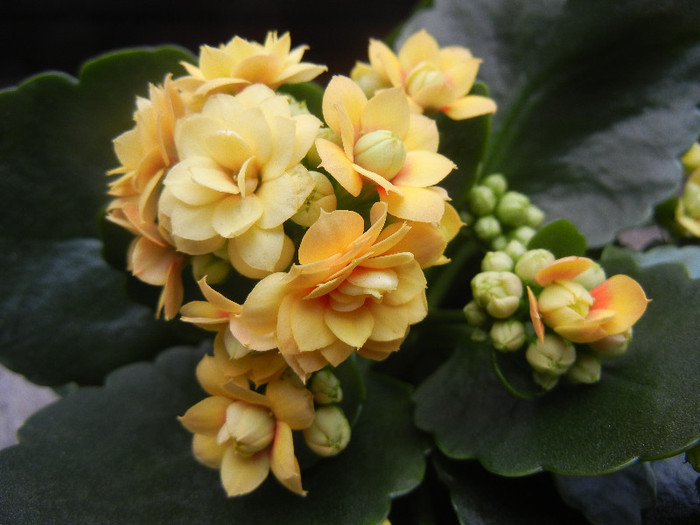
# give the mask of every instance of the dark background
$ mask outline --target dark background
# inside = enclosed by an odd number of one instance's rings
[[[306,43],[310,48],[304,56],[304,60],[329,66],[330,73],[319,80],[325,84],[329,74],[347,74],[357,59],[366,60],[369,37],[384,38],[406,18],[420,2],[416,0],[311,0],[307,1],[279,0],[36,0],[10,1],[0,6],[0,89],[15,85],[28,77],[47,70],[59,70],[76,76],[82,63],[105,52],[128,47],[154,46],[176,44],[188,49],[196,55],[201,44],[216,46],[235,35],[262,42],[268,30],[291,31],[292,47]]]

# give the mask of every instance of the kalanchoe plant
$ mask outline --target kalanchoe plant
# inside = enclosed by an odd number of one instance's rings
[[[691,520],[700,517],[691,465],[656,460],[686,457],[697,469],[700,381],[696,315],[700,286],[700,248],[693,245],[697,181],[692,149],[680,160],[700,134],[700,18],[680,0],[660,7],[644,1],[610,5],[578,0],[556,4],[441,0],[410,19],[392,46],[374,38],[350,74],[315,82],[326,66],[303,61],[306,45],[293,48],[290,34],[269,33],[262,44],[236,37],[217,47],[203,45],[197,58],[176,49],[117,53],[87,65],[78,82],[61,75],[40,76],[0,95],[0,184],[18,200],[2,210],[3,223],[16,225],[2,236],[2,362],[43,385],[73,384],[63,399],[31,418],[19,432],[20,444],[0,452],[0,523],[158,521],[328,523],[584,523],[660,523],[669,515]],[[637,252],[613,242],[622,229],[642,225],[670,197],[685,246]],[[84,121],[59,137],[52,130],[67,117]],[[651,23],[655,32],[632,45],[623,35],[644,35]],[[617,67],[599,60],[614,48]],[[547,496],[547,506],[532,504],[534,493]],[[54,334],[50,350],[39,334]],[[105,103],[107,88],[121,95]],[[48,231],[57,212],[64,220]],[[22,222],[27,209],[39,211]]]

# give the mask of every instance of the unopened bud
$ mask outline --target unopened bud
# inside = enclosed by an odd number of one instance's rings
[[[217,436],[217,442],[221,444],[231,440],[236,451],[240,455],[248,457],[268,447],[273,441],[275,430],[275,420],[269,411],[260,406],[252,405],[242,401],[234,401],[226,409],[226,419]]]
[[[404,164],[407,152],[403,140],[393,132],[389,130],[375,130],[360,137],[355,144],[354,153],[354,162],[368,170],[381,175],[389,181],[400,171]]]
[[[524,244],[519,241],[510,239],[503,250],[509,255],[514,262],[517,262],[518,260],[527,250]]]
[[[694,219],[700,219],[700,185],[689,180],[685,185],[682,197],[681,198],[686,215]]]
[[[509,191],[500,199],[496,209],[496,215],[503,224],[515,227],[525,224],[527,220],[527,210],[530,205],[530,201],[527,196],[519,192]]]
[[[470,191],[468,195],[468,203],[471,211],[475,214],[479,216],[487,215],[493,213],[497,203],[497,198],[492,189],[487,186],[479,185],[475,185]]]
[[[474,231],[478,238],[484,241],[489,241],[498,237],[501,233],[501,226],[499,221],[492,215],[486,215],[479,218],[474,224]]]
[[[595,264],[572,279],[573,281],[578,283],[588,290],[591,290],[604,282],[607,278],[604,270],[600,264],[594,263]]]
[[[519,257],[515,265],[515,273],[525,284],[531,286],[536,285],[535,275],[542,269],[550,265],[556,260],[554,255],[546,249],[534,249],[527,251]]]
[[[566,377],[570,382],[580,384],[592,384],[600,381],[601,371],[601,362],[600,357],[590,352],[582,352],[578,354],[575,362],[566,373]]]
[[[620,334],[611,335],[588,344],[592,350],[598,353],[601,358],[607,359],[621,356],[626,352],[632,335],[632,327],[625,332]]]
[[[527,217],[526,221],[526,225],[535,228],[539,227],[542,223],[544,221],[545,215],[544,211],[532,204],[527,208],[526,213]]]
[[[311,379],[309,387],[314,397],[314,402],[321,404],[330,404],[342,401],[343,395],[342,388],[339,380],[329,369],[324,369],[315,373]]]
[[[312,451],[321,456],[332,456],[337,454],[346,448],[350,440],[351,432],[350,425],[341,408],[334,405],[320,407],[317,409],[313,424],[302,431],[307,444]]]
[[[193,256],[191,260],[192,264],[192,270],[195,281],[199,281],[206,276],[208,284],[216,284],[224,281],[228,276],[232,267],[229,262],[211,254]]]
[[[464,306],[463,311],[465,316],[468,323],[472,326],[478,327],[486,325],[490,320],[489,316],[484,309],[479,306],[476,302],[472,300],[468,304]]]
[[[514,264],[512,259],[505,251],[488,251],[482,260],[481,267],[481,271],[512,271]]]
[[[311,226],[320,216],[321,210],[329,212],[335,210],[337,205],[337,200],[332,184],[326,176],[319,172],[315,171],[309,171],[314,183],[314,188],[297,212],[291,219],[295,223],[305,227]]]
[[[535,229],[529,226],[520,226],[515,229],[509,233],[509,237],[520,242],[524,245],[527,246],[536,233]]]
[[[546,334],[544,337],[544,342],[537,341],[529,345],[526,351],[526,358],[535,371],[544,374],[562,375],[569,369],[576,359],[576,352],[572,343],[556,335]]]
[[[518,277],[511,272],[503,271],[489,271],[479,273],[472,279],[471,284],[473,295],[476,302],[492,316],[498,318],[506,318],[513,314],[518,308],[523,292],[523,288],[522,283]]]
[[[533,371],[533,380],[540,386],[545,390],[548,391],[555,387],[559,380],[559,375],[543,372]]]
[[[490,333],[490,337],[493,345],[497,350],[504,352],[510,352],[515,351],[522,347],[526,340],[525,328],[522,322],[515,319],[509,319],[504,321],[497,321],[493,323]]]
[[[508,186],[507,179],[501,174],[497,173],[495,174],[491,174],[482,179],[480,182],[481,185],[488,187],[498,196],[504,195],[507,190]]]
[[[504,251],[509,241],[509,239],[504,235],[500,235],[490,241],[490,246],[493,250],[500,251]]]
[[[445,79],[443,73],[437,65],[430,62],[425,61],[420,63],[417,67],[413,68],[405,81],[405,86],[406,92],[412,95],[427,87],[437,84],[445,84]]]

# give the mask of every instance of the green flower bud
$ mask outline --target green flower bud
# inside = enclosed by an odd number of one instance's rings
[[[572,343],[556,335],[546,334],[544,337],[544,343],[537,341],[529,345],[526,351],[526,358],[535,371],[543,374],[562,375],[569,369],[576,359],[576,352]]]
[[[533,374],[533,379],[535,383],[542,387],[544,390],[548,391],[555,387],[559,380],[559,375],[534,371]]]
[[[535,228],[539,227],[543,222],[545,217],[545,213],[540,208],[532,204],[527,208],[526,213],[527,217],[526,221],[526,225]]]
[[[621,334],[611,335],[588,344],[592,350],[598,353],[601,358],[607,359],[621,356],[625,353],[627,349],[632,336],[632,328]]]
[[[493,345],[498,351],[507,352],[515,351],[522,347],[526,340],[525,327],[523,323],[515,319],[510,319],[503,321],[498,321],[494,322],[489,334]]]
[[[531,286],[536,285],[535,276],[540,270],[551,264],[556,260],[554,255],[546,249],[533,249],[525,252],[518,260],[515,265],[515,273],[525,284]]]
[[[489,241],[498,237],[501,233],[501,226],[499,221],[493,215],[485,215],[487,216],[480,217],[474,224],[473,228],[478,238],[484,241]]]
[[[389,181],[400,171],[404,164],[406,157],[406,148],[402,139],[391,130],[378,130],[372,131],[360,137],[355,144],[354,151],[354,162],[366,169],[381,175]]]
[[[483,308],[480,307],[476,302],[472,300],[468,304],[464,306],[463,311],[467,321],[469,325],[478,327],[486,325],[490,320],[488,315]]]
[[[526,246],[518,240],[513,239],[508,242],[503,250],[509,255],[514,262],[517,262],[520,257],[527,251]]]
[[[573,281],[578,283],[588,290],[591,290],[604,282],[607,278],[604,270],[600,264],[596,263],[594,265],[572,279]]]
[[[497,173],[495,174],[491,174],[482,179],[480,185],[488,187],[498,196],[504,195],[507,190],[508,186],[507,179],[501,174]]]
[[[307,227],[311,226],[320,216],[321,210],[329,212],[335,210],[337,205],[337,201],[333,186],[327,177],[319,172],[313,171],[309,171],[314,183],[314,188],[311,193],[306,199],[295,215],[291,217],[292,221],[302,226]]]
[[[513,260],[511,258],[506,252],[500,251],[488,251],[482,260],[481,267],[481,271],[511,271],[514,266]]]
[[[229,262],[211,254],[201,255],[193,256],[191,260],[193,276],[195,281],[199,281],[206,276],[208,284],[215,284],[223,282],[228,276],[232,267]]]
[[[566,377],[570,382],[578,384],[592,384],[600,381],[601,371],[601,362],[600,357],[591,352],[582,352],[578,354],[575,362],[566,373]]]
[[[483,216],[493,213],[497,203],[497,198],[492,189],[486,186],[477,185],[470,189],[468,196],[468,203],[471,211],[478,216]]]
[[[523,245],[527,246],[532,238],[536,234],[536,230],[529,226],[521,226],[510,232],[509,237],[514,240],[520,241]]]
[[[312,376],[309,387],[314,397],[315,402],[321,404],[327,404],[342,402],[343,395],[342,388],[339,380],[329,369],[324,369],[317,372]]]
[[[335,405],[331,405],[321,407],[316,410],[315,418],[313,424],[302,431],[306,442],[310,449],[317,454],[324,457],[336,455],[346,448],[350,440],[351,434],[351,429],[348,421],[341,408]]]
[[[503,224],[515,227],[525,224],[527,220],[527,210],[530,205],[530,201],[527,196],[519,192],[509,191],[503,195],[498,204],[495,213],[498,218]]]
[[[492,249],[498,251],[504,251],[509,241],[505,235],[500,235],[495,238],[491,240],[490,244]]]
[[[472,279],[471,284],[474,300],[493,317],[501,319],[508,317],[514,313],[518,308],[523,292],[522,282],[514,273],[505,271],[488,271],[479,273]]]
[[[700,219],[700,185],[689,181],[685,185],[682,197],[681,198],[687,217],[688,216],[694,219]]]

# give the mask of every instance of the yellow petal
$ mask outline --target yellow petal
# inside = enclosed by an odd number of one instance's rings
[[[236,453],[235,449],[229,446],[224,454],[222,459],[220,475],[223,486],[229,496],[237,496],[249,493],[258,487],[266,478],[270,470],[268,453],[263,451],[251,457],[244,457]]]
[[[294,454],[293,438],[291,429],[284,422],[278,421],[276,431],[275,439],[272,448],[270,458],[270,467],[276,479],[288,489],[297,494],[303,496],[307,494],[302,487],[300,470],[298,462]]]
[[[299,300],[294,302],[291,313],[291,327],[294,339],[299,350],[303,352],[314,351],[329,345],[335,342],[336,338],[330,328],[324,323],[324,319],[327,308],[324,299],[313,299],[311,300]]]
[[[569,256],[557,260],[539,271],[535,276],[536,280],[542,287],[556,280],[571,280],[591,267],[595,264],[591,259],[583,257],[573,256]]]
[[[439,46],[436,40],[428,33],[424,30],[420,30],[409,37],[398,52],[398,57],[399,61],[404,68],[408,68],[424,61],[433,62],[438,59]]]
[[[322,103],[322,110],[325,122],[336,133],[340,134],[340,125],[338,117],[338,109],[341,108],[346,111],[354,127],[359,129],[363,109],[367,103],[367,99],[362,90],[357,84],[348,77],[340,76],[334,76],[328,84],[325,91]]]
[[[425,150],[433,153],[437,153],[439,144],[439,134],[435,120],[420,114],[411,113],[409,127],[407,132],[403,139],[407,151],[418,150]]]
[[[278,421],[287,424],[292,429],[297,430],[307,428],[313,423],[314,417],[314,406],[312,393],[300,383],[297,385],[291,380],[274,380],[267,385],[266,390],[266,395],[270,401],[271,410]]]
[[[470,95],[459,99],[449,105],[443,109],[445,114],[449,117],[455,120],[462,120],[493,113],[497,110],[496,104],[491,98],[475,95]]]
[[[204,399],[188,409],[184,415],[179,418],[181,424],[191,432],[200,434],[215,435],[226,421],[226,410],[232,401],[228,398],[216,396],[212,396]]]
[[[444,212],[445,206],[445,202],[441,193],[431,188],[407,187],[401,187],[401,195],[394,193],[386,194],[380,191],[380,199],[387,204],[389,213],[399,218],[421,222],[439,222]]]
[[[228,448],[227,444],[221,444],[217,443],[216,435],[211,436],[202,434],[196,434],[193,436],[192,447],[193,455],[198,461],[208,467],[215,469],[219,469],[225,452]]]
[[[364,231],[364,221],[360,215],[348,210],[337,210],[329,213],[322,212],[318,220],[308,229],[299,246],[299,261],[302,265],[322,260],[337,254],[345,253],[348,248]]]
[[[396,340],[404,335],[408,327],[408,318],[406,310],[400,307],[394,307],[379,303],[372,303],[369,308],[375,321],[373,330],[370,336],[370,340],[383,342]]]
[[[256,192],[257,197],[261,201],[263,209],[259,224],[261,228],[267,229],[279,226],[298,211],[314,188],[313,180],[308,171],[301,164],[297,164],[275,179],[263,183]]]
[[[528,299],[529,303],[529,311],[531,320],[536,334],[541,344],[544,344],[544,325],[542,321],[537,300],[534,294],[529,286],[527,286]]]
[[[256,194],[252,194],[245,197],[238,195],[231,195],[219,201],[215,207],[212,218],[214,228],[219,235],[226,238],[240,236],[256,223],[263,213],[263,206]]]
[[[444,253],[447,244],[446,240],[438,228],[432,224],[426,223],[413,223],[410,228],[410,231],[402,238],[398,244],[391,249],[391,253],[395,253],[408,252],[413,254],[420,267],[424,269],[434,265]]]
[[[386,77],[393,86],[401,86],[402,78],[401,66],[397,57],[389,47],[380,40],[370,39],[369,49],[368,53],[370,62],[373,68],[381,75]]]
[[[366,105],[362,114],[361,123],[361,129],[364,134],[377,130],[389,130],[395,133],[398,137],[403,137],[408,131],[410,116],[410,110],[407,98],[400,87],[379,91],[375,96],[370,99]]]
[[[267,397],[257,392],[252,390],[246,385],[241,385],[239,380],[234,378],[223,384],[223,388],[231,398],[245,402],[249,404],[270,407],[270,402]]]
[[[327,362],[334,366],[338,366],[344,362],[354,351],[354,348],[340,341],[336,341],[335,343],[320,350],[320,352]]]
[[[347,191],[354,196],[358,196],[362,188],[362,180],[354,167],[352,162],[341,148],[328,140],[320,138],[316,140],[316,148],[321,160],[321,166]]]
[[[407,152],[406,160],[403,167],[396,176],[392,179],[392,183],[399,187],[403,191],[404,186],[423,187],[428,187],[437,184],[441,181],[456,167],[454,163],[446,157],[437,153],[432,153],[428,151],[418,150]]]
[[[255,269],[270,272],[275,271],[279,266],[280,260],[285,254],[283,249],[285,244],[285,235],[282,226],[270,229],[263,229],[254,224],[246,231],[232,240],[229,244],[229,255],[231,250],[235,250],[237,256],[241,258],[247,265]],[[288,260],[285,265],[292,261]]]
[[[166,187],[176,199],[186,204],[200,206],[214,202],[221,198],[222,183],[218,185],[216,189],[202,185],[194,180],[193,174],[197,174],[200,180],[211,180],[228,177],[218,165],[209,158],[201,157],[197,157],[177,163],[171,168],[163,182]]]
[[[239,134],[232,130],[220,129],[215,132],[205,137],[205,142],[209,155],[220,165],[230,170],[238,170],[243,163],[252,156],[253,152],[245,140]]]
[[[374,326],[374,319],[368,308],[360,308],[351,312],[338,312],[328,307],[325,311],[324,320],[329,329],[343,342],[355,348],[359,348],[364,345],[371,334]]]

